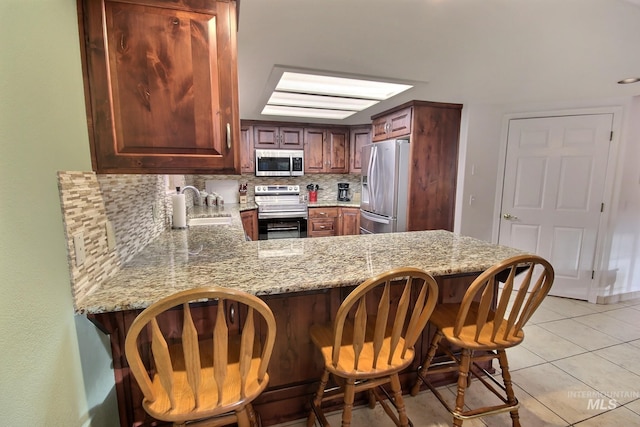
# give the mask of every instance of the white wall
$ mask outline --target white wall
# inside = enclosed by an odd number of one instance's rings
[[[113,397],[113,374],[110,368],[109,352],[104,339],[84,317],[74,317],[56,176],[56,170],[91,170],[84,104],[75,0],[2,0],[0,4],[0,16],[4,17],[0,30],[0,346],[2,350],[0,368],[0,426],[118,426]]]
[[[618,190],[612,208],[612,218],[608,230],[607,246],[608,258],[603,259],[603,275],[599,296],[611,301],[617,300],[611,296],[622,295],[640,297],[640,96],[636,96],[631,101],[627,109],[626,125],[624,131],[624,143],[620,153],[616,186]]]
[[[458,197],[457,210],[460,217],[459,230],[460,234],[471,236],[482,240],[491,241],[495,199],[497,182],[497,173],[500,147],[501,143],[501,127],[504,110],[498,106],[486,105],[465,105],[463,110],[466,115],[466,121],[462,121],[466,128],[461,134],[461,138],[466,133],[467,140],[461,143],[461,148],[466,144],[466,150],[461,150],[460,154],[464,157],[459,166],[460,181],[464,184],[458,188],[458,193],[463,192]]]
[[[621,109],[620,128],[616,138],[617,154],[612,197],[610,201],[609,223],[605,225],[600,262],[600,276],[596,278],[596,294],[600,302],[614,302],[617,298],[611,297],[627,298],[640,296],[640,269],[640,167],[640,97],[636,97],[538,105],[465,105],[467,116],[462,134],[467,139],[461,143],[466,146],[466,152],[461,152],[459,182],[465,182],[457,199],[462,202],[457,207],[457,217],[461,220],[456,226],[459,233],[489,241],[496,241],[497,232],[495,218],[499,213],[495,202],[500,193],[499,162],[505,148],[507,118],[511,115],[529,113],[537,114],[541,113],[556,114],[560,112],[596,109]]]

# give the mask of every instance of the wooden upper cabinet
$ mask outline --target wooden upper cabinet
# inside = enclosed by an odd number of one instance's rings
[[[347,128],[305,128],[304,133],[304,137],[305,173],[348,173],[349,169],[349,132]]]
[[[122,2],[107,0],[78,0],[79,6],[83,66],[93,169],[101,173],[237,173],[240,169],[240,127],[238,107],[236,28],[236,1],[218,1],[184,0],[177,2],[162,0],[129,0]]]
[[[285,127],[262,125],[254,126],[254,144],[255,148],[264,149],[303,149],[303,145],[304,129],[301,127]]]
[[[403,109],[387,115],[380,116],[376,118],[374,116],[372,125],[373,135],[372,140],[377,141],[409,135],[411,131],[412,107]]]
[[[350,153],[349,160],[350,158],[349,171],[351,173],[361,173],[361,156],[362,146],[372,142],[372,125],[368,125],[364,126],[350,128]]]

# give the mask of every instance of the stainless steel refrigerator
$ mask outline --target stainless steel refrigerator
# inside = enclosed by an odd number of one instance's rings
[[[365,234],[398,232],[407,230],[407,206],[409,171],[409,140],[405,138],[390,140],[363,145],[361,155],[362,163],[361,182],[362,186],[360,220],[360,233]]]

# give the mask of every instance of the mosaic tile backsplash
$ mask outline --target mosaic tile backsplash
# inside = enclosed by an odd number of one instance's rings
[[[103,281],[113,276],[119,271],[122,264],[129,260],[164,230],[169,222],[170,215],[166,201],[165,178],[159,175],[97,175],[91,172],[58,172],[58,180],[63,218],[67,244],[72,293],[75,301],[82,299]],[[74,237],[81,233],[85,248],[86,259],[82,265],[76,265]],[[113,225],[115,240],[115,248],[109,249],[107,239],[107,221]]]
[[[171,196],[166,175],[122,175],[118,174],[98,175],[92,172],[62,171],[57,175],[67,247],[72,294],[75,302],[81,300],[103,282],[118,273],[123,265],[133,257],[171,225]],[[269,184],[300,184],[302,194],[306,195],[306,184],[319,184],[318,201],[328,202],[337,200],[337,182],[349,182],[353,197],[360,197],[360,176],[343,174],[309,174],[302,177],[286,178],[267,178],[247,174],[243,175],[185,175],[185,184],[205,189],[205,181],[214,179],[231,179],[248,184],[248,198],[250,202],[254,200],[254,186]],[[86,259],[82,265],[76,265],[74,239],[81,232],[85,247]],[[115,237],[115,246],[110,250],[107,238],[107,222],[112,224]],[[188,205],[193,203],[193,197],[187,197]]]
[[[318,192],[318,201],[323,202],[336,201],[338,193],[337,183],[350,183],[349,188],[353,198],[356,194],[359,196],[361,189],[360,175],[342,174],[308,174],[301,177],[257,177],[253,175],[217,175],[213,176],[201,175],[192,175],[186,177],[186,182],[194,186],[199,189],[205,189],[205,180],[215,179],[238,180],[239,183],[248,183],[248,191],[247,195],[250,202],[254,199],[254,187],[257,185],[272,185],[276,184],[299,185],[301,190],[301,194],[306,195],[306,186],[309,184],[318,184],[320,188]]]

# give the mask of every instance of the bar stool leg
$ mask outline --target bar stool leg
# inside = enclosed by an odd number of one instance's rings
[[[404,402],[402,396],[402,392],[398,374],[396,373],[391,376],[390,386],[393,392],[395,404],[398,414],[401,427],[408,427],[409,423]]]
[[[457,387],[457,392],[455,409],[455,413],[461,413],[464,409],[464,404],[465,392],[468,385],[468,379],[471,356],[471,350],[464,348],[466,349],[462,349]],[[462,420],[454,416],[453,423],[454,426],[462,426]]]
[[[346,381],[344,391],[344,407],[342,417],[342,427],[347,427],[351,426],[352,412],[355,394],[355,378],[347,378]]]
[[[432,340],[425,360],[419,373],[422,377],[426,378],[427,372],[430,365],[433,359],[438,348],[438,345],[443,336],[443,334],[439,329],[434,336]],[[416,396],[420,390],[420,386],[421,386],[423,382],[422,378],[419,375],[410,392],[411,396]]]
[[[509,370],[508,361],[505,350],[497,350],[499,362],[506,391],[507,399],[509,404],[514,405],[516,404],[516,400],[515,395],[513,389],[512,382]],[[513,427],[520,427],[519,414],[518,409],[510,412]]]
[[[327,385],[330,373],[329,371],[325,369],[322,376],[315,398],[312,403],[316,408],[321,411],[322,400],[326,386]],[[311,409],[307,422],[307,427],[314,427],[316,417],[313,408]]]

